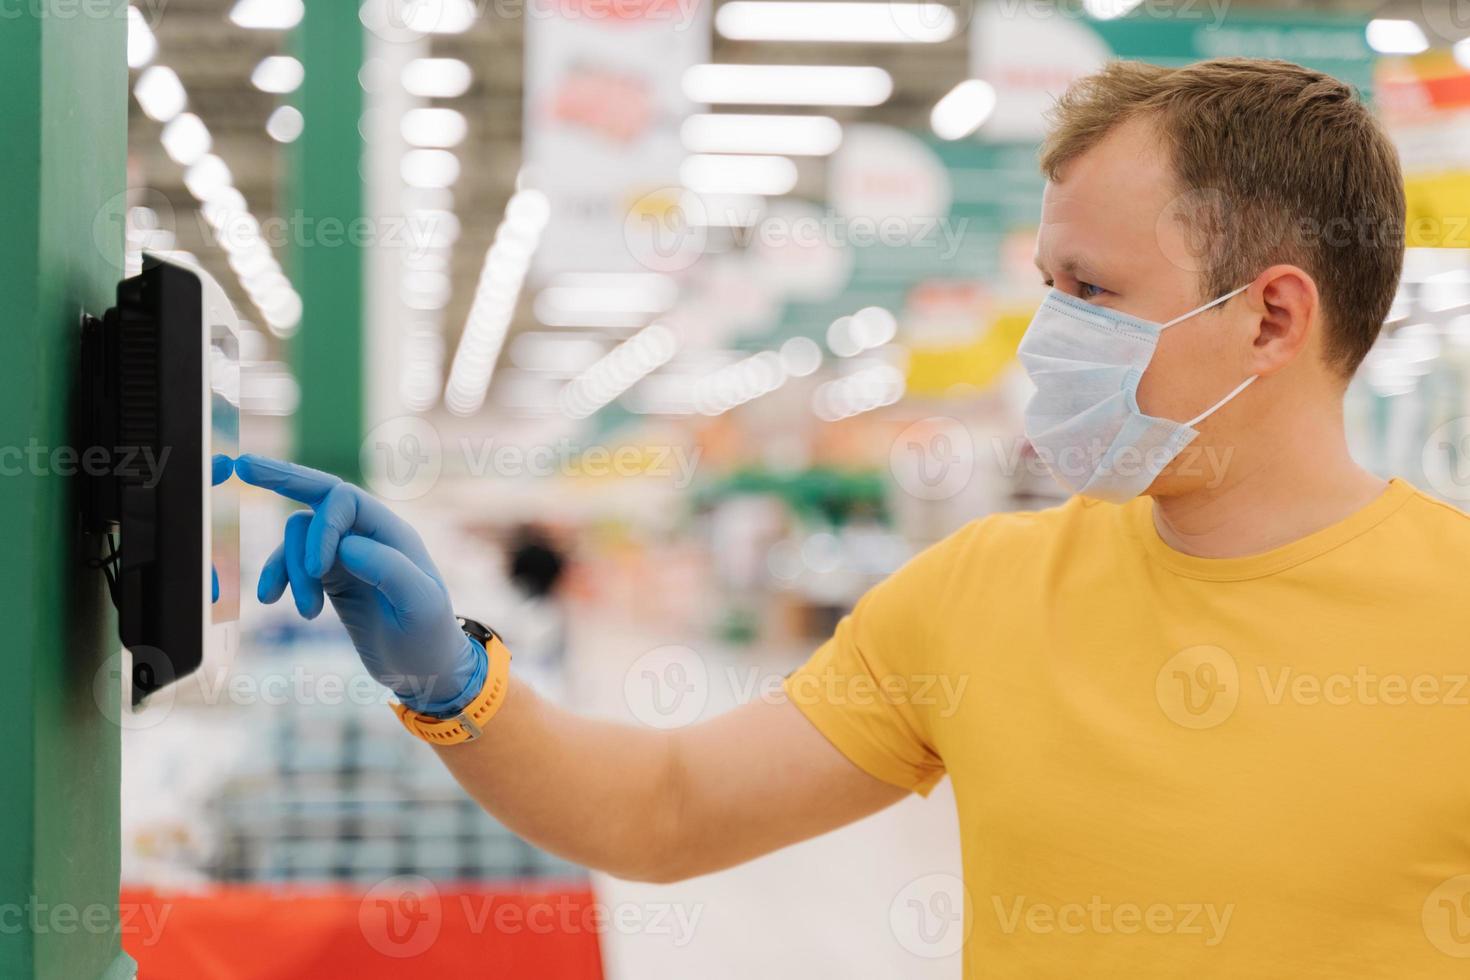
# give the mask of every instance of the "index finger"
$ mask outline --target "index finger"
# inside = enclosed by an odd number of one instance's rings
[[[232,473],[234,461],[228,455],[216,453],[212,457],[211,469],[212,475],[212,485],[218,485],[226,481]]]
[[[244,454],[235,460],[234,469],[243,481],[249,484],[274,491],[290,499],[314,507],[323,500],[331,489],[342,481],[336,476],[301,465],[252,454]]]

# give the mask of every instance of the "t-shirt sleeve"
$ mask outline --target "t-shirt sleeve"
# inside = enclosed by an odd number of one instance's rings
[[[823,645],[784,681],[785,694],[825,737],[855,765],[877,778],[925,796],[944,775],[944,764],[935,746],[932,722],[942,707],[936,700],[953,686],[941,683],[930,626],[949,581],[956,539],[951,538],[932,546],[866,593]]]

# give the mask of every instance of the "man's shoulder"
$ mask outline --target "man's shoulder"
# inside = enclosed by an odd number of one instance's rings
[[[1410,493],[1406,495],[1403,505],[1393,517],[1397,519],[1387,524],[1398,537],[1412,536],[1418,538],[1425,544],[1448,550],[1463,557],[1470,553],[1470,513],[1454,505],[1410,485]]]
[[[1126,507],[1075,497],[1043,509],[999,511],[972,520],[928,549],[936,563],[955,565],[995,562],[1008,564],[1064,541],[1070,541],[1080,536],[1114,535],[1126,532]]]

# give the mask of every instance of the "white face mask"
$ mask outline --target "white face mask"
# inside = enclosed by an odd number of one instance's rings
[[[1161,325],[1092,304],[1052,289],[1039,308],[1019,345],[1018,356],[1037,389],[1024,412],[1025,435],[1060,484],[1074,493],[1119,504],[1142,493],[1199,433],[1193,427],[1217,411],[1257,379],[1254,374],[1204,412],[1183,423],[1146,415],[1138,408],[1137,388],[1163,330],[1224,302],[1247,289],[1248,284]]]

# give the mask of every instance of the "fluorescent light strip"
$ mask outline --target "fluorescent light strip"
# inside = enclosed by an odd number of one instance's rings
[[[686,118],[681,127],[681,139],[686,150],[692,153],[741,153],[798,156],[825,156],[835,151],[841,143],[842,131],[840,124],[832,117],[819,115],[732,114],[695,114]]]
[[[891,365],[881,364],[856,371],[848,376],[821,384],[813,394],[812,405],[814,413],[825,422],[837,421],[895,403],[901,399],[906,388],[903,372]]]
[[[400,129],[403,140],[411,146],[430,148],[452,148],[463,141],[468,131],[468,124],[464,115],[455,110],[446,108],[415,108],[404,113],[401,119]]]
[[[544,194],[535,190],[520,190],[511,197],[493,243],[487,252],[468,319],[453,361],[443,400],[449,411],[460,416],[472,415],[482,406],[497,361],[511,323],[531,257],[550,217],[550,203]]]
[[[1091,16],[1099,20],[1115,19],[1128,13],[1139,5],[1143,0],[1083,0],[1083,9]]]
[[[1381,54],[1400,55],[1417,54],[1428,49],[1429,43],[1421,27],[1411,20],[1380,18],[1370,20],[1366,28],[1366,39],[1373,50]]]
[[[678,341],[672,330],[661,323],[653,323],[619,345],[564,387],[558,397],[563,413],[575,419],[587,418],[609,404],[643,378],[673,358],[678,348]]]
[[[464,94],[472,84],[473,76],[470,66],[463,61],[452,58],[419,58],[408,63],[402,70],[401,82],[407,93],[423,98],[453,98]]]
[[[241,28],[260,30],[288,30],[298,25],[304,14],[303,0],[239,0],[230,11],[229,19]]]
[[[954,35],[957,25],[954,13],[944,4],[919,2],[775,2],[770,0],[735,0],[720,6],[714,23],[719,34],[731,40],[860,43],[933,43],[945,41]]]
[[[711,104],[872,106],[885,102],[894,89],[891,76],[881,68],[865,66],[703,64],[692,66],[683,75],[683,91],[692,102]]]
[[[301,84],[304,79],[304,69],[300,61],[291,56],[273,55],[262,59],[252,72],[251,81],[256,88],[264,92],[274,94],[288,94],[295,91]]]
[[[699,194],[730,195],[779,196],[789,193],[796,185],[798,177],[797,167],[792,160],[777,156],[724,155],[699,154],[686,157],[679,170],[682,185]]]
[[[277,107],[267,119],[266,132],[276,142],[287,144],[294,142],[304,132],[304,119],[300,111],[293,105],[282,105]]]
[[[938,101],[931,112],[930,121],[935,134],[946,140],[958,140],[976,131],[989,117],[994,110],[997,100],[996,91],[990,83],[979,79],[970,79],[960,83]]]
[[[601,313],[655,314],[667,311],[677,299],[677,286],[671,278],[652,274],[634,274],[626,278],[614,275],[581,277],[575,276],[560,277],[537,296],[537,305],[553,315],[574,316]]]
[[[167,123],[184,110],[187,104],[187,94],[178,76],[171,68],[161,65],[155,65],[143,71],[134,84],[133,93],[144,113],[160,123]]]
[[[141,72],[132,89],[145,113],[166,124],[160,138],[166,153],[185,168],[184,184],[200,204],[200,211],[214,231],[216,243],[224,250],[240,284],[272,332],[283,336],[293,332],[300,322],[303,310],[301,299],[262,236],[259,222],[249,211],[243,196],[233,184],[233,175],[224,160],[208,151],[213,141],[206,125],[196,116],[182,112],[188,103],[187,93],[175,72],[164,65],[155,65]]]
[[[133,69],[140,69],[149,64],[157,54],[157,41],[144,15],[136,6],[128,6],[127,58],[129,67]]]

